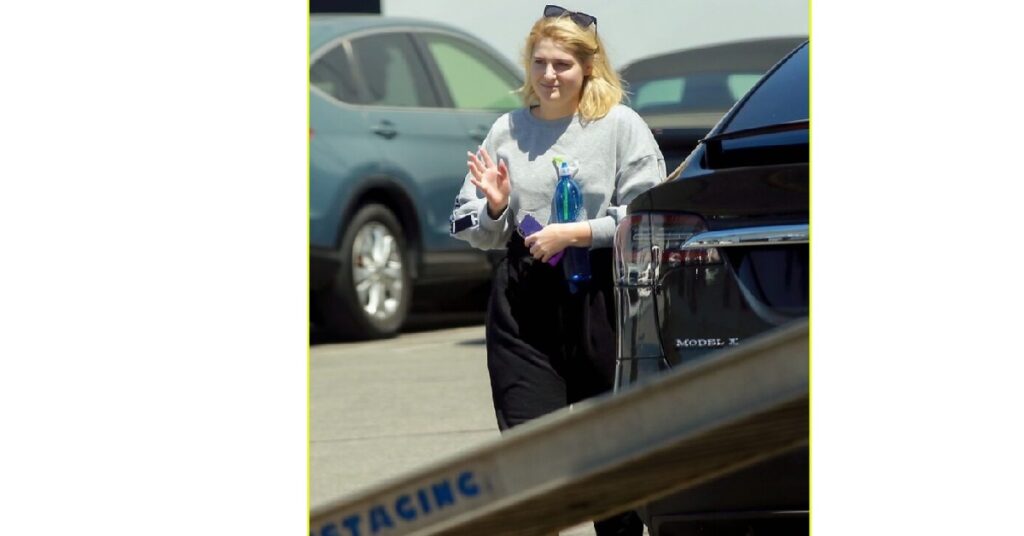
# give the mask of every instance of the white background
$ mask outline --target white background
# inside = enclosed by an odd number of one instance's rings
[[[307,168],[306,5],[263,7],[241,2],[180,2],[158,8],[132,1],[17,3],[0,11],[0,246],[0,500],[0,535],[48,532],[99,534],[303,534],[307,514]],[[1012,73],[1022,43],[1011,3],[979,2],[951,9],[870,2],[820,2],[813,6],[812,290],[813,522],[817,534],[992,534],[1017,532],[1022,460],[1020,217],[1020,84]]]

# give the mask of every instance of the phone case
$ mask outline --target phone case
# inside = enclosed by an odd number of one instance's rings
[[[530,236],[532,234],[543,229],[543,225],[538,222],[532,215],[527,214],[523,219],[519,226],[520,231],[524,237]],[[563,256],[564,251],[561,251],[550,258],[547,262],[550,266],[555,266]]]

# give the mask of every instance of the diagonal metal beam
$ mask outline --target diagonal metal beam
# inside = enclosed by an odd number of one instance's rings
[[[408,534],[499,535],[543,534],[601,517],[716,478],[771,457],[807,445],[809,384],[808,323],[800,321],[676,370],[639,387],[592,399],[520,426],[496,440],[458,456],[415,471],[355,495],[311,511],[309,534],[319,536],[367,536]]]

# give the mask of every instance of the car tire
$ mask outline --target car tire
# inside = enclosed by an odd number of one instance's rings
[[[412,283],[410,273],[410,260],[403,231],[395,215],[384,205],[369,204],[360,208],[345,227],[339,249],[340,264],[330,291],[320,301],[320,317],[327,329],[335,335],[347,339],[373,339],[394,336],[402,326],[408,314],[412,297]]]

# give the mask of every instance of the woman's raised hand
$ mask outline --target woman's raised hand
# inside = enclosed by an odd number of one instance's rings
[[[480,152],[482,159],[467,151],[468,159],[467,164],[471,174],[470,181],[483,193],[487,200],[489,213],[493,219],[503,212],[508,203],[511,188],[508,168],[503,160],[496,166],[485,149],[481,147]]]

